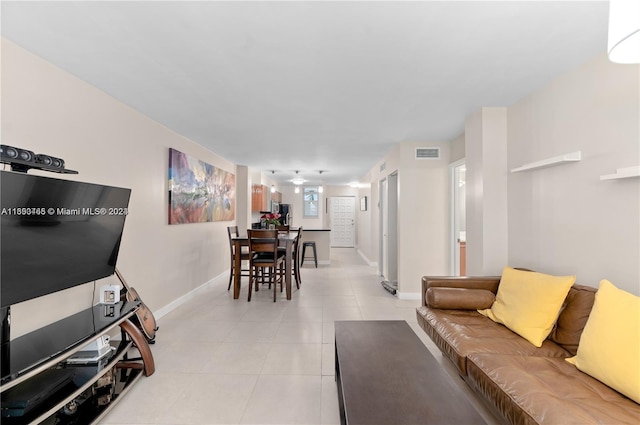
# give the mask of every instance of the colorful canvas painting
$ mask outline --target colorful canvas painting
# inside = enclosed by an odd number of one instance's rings
[[[197,223],[206,222],[235,220],[235,175],[226,171],[194,158],[174,149],[169,149],[169,224]]]

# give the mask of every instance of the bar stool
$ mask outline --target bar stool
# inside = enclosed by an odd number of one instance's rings
[[[316,269],[317,267],[317,257],[316,246],[315,241],[305,241],[304,243],[303,241],[302,256],[300,266],[302,266],[306,257],[305,256],[305,252],[307,247],[308,247],[312,248],[313,252],[313,257],[315,264]]]

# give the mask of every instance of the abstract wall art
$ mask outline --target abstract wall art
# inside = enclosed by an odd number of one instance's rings
[[[217,221],[229,221],[235,219],[235,175],[226,171],[194,158],[174,149],[169,148],[169,224],[197,223]]]

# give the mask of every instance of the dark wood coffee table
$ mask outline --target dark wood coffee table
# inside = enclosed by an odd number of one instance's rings
[[[335,327],[336,377],[342,424],[357,425],[368,425],[485,424],[484,420],[471,405],[466,397],[405,321],[336,321]]]

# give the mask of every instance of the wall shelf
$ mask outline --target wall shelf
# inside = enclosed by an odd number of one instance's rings
[[[520,167],[512,169],[511,170],[512,173],[538,169],[545,168],[566,163],[571,162],[576,162],[581,160],[581,151],[577,151],[570,153],[550,158],[526,164],[525,164]]]
[[[599,180],[605,180],[622,179],[627,178],[640,177],[640,166],[636,166],[632,167],[621,168],[617,169],[615,174],[601,175]]]

